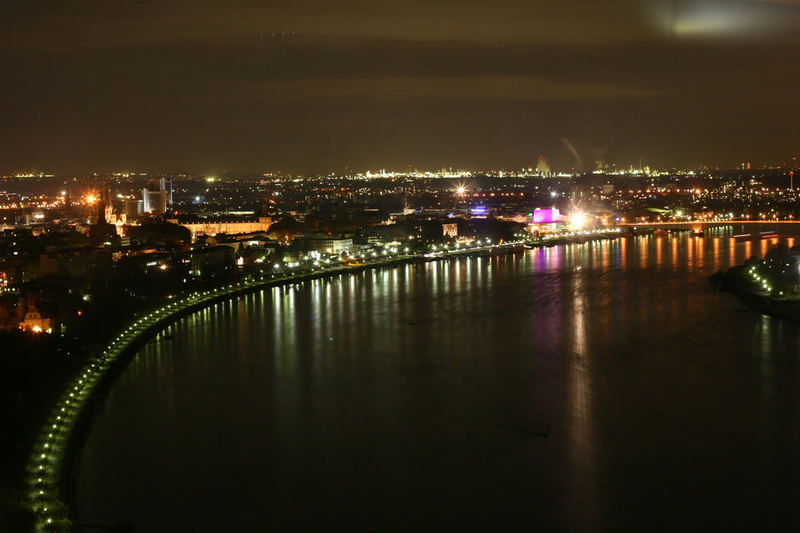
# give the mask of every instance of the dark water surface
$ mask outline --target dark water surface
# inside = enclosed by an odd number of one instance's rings
[[[733,243],[735,229],[710,231],[704,238],[645,237],[532,250],[515,256],[459,259],[356,274],[269,290],[199,312],[171,327],[175,339],[148,343],[120,377],[89,434],[76,474],[78,516],[83,522],[113,525],[131,522],[137,531],[440,530],[791,530],[800,525],[797,501],[800,476],[800,327],[744,310],[734,296],[714,293],[705,276],[766,252],[767,242]]]

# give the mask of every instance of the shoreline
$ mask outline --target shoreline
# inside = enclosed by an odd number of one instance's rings
[[[743,277],[745,267],[741,264],[731,268],[726,272],[720,271],[708,277],[709,282],[718,290],[732,293],[750,309],[759,313],[789,321],[796,324],[800,324],[800,300],[781,300],[753,292],[747,285],[746,281]]]
[[[102,352],[90,357],[74,381],[69,383],[36,439],[26,470],[25,483],[25,507],[34,517],[34,531],[66,531],[72,527],[74,495],[74,472],[85,437],[114,382],[143,344],[150,341],[158,333],[185,316],[223,301],[271,288],[362,271],[462,257],[488,257],[518,253],[524,245],[533,249],[553,245],[545,242],[527,243],[520,241],[446,250],[433,253],[406,255],[391,257],[365,264],[341,266],[266,279],[262,277],[238,282],[208,290],[194,292],[177,301],[162,306],[146,314],[133,317],[133,323],[119,334]],[[565,244],[580,244],[625,236],[612,230],[592,235],[577,236]]]

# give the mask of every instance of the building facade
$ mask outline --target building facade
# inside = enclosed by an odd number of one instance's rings
[[[168,219],[169,222],[183,226],[190,230],[193,240],[200,235],[213,236],[219,234],[237,234],[263,232],[268,230],[272,222],[271,217],[260,217],[256,220],[237,220],[215,219],[193,219],[189,220],[173,219]]]

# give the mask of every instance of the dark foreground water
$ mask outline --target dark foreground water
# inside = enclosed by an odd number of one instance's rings
[[[640,238],[540,249],[502,258],[470,258],[348,275],[265,292],[220,305],[184,319],[172,328],[174,339],[149,343],[117,381],[87,440],[77,472],[77,513],[82,522],[109,525],[132,524],[136,531],[190,531],[637,530],[790,530],[800,526],[800,327],[744,310],[732,295],[714,293],[704,277],[766,251],[766,243],[733,243],[731,231],[719,230],[700,238]]]

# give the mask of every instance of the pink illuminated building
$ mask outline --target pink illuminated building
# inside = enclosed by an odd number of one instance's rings
[[[551,224],[556,223],[562,220],[562,216],[561,216],[558,208],[552,208],[542,209],[536,208],[533,213],[532,224]]]

